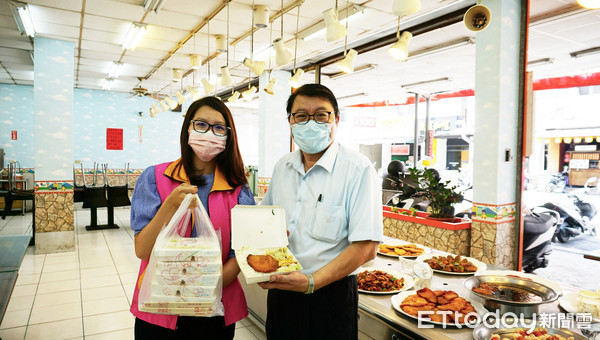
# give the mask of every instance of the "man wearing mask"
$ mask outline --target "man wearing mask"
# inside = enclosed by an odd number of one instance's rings
[[[374,167],[366,157],[337,143],[334,136],[340,119],[337,101],[329,88],[319,84],[306,84],[299,88],[289,97],[286,108],[292,135],[300,149],[283,156],[275,165],[270,184],[262,204],[284,206],[286,213],[289,247],[303,267],[303,271],[282,275],[272,275],[269,282],[260,283],[261,287],[268,289],[267,338],[272,339],[356,339],[358,335],[358,296],[356,275],[352,275],[356,269],[376,256],[377,246],[382,237],[381,188]]]

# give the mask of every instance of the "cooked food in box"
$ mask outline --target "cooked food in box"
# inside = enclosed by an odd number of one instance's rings
[[[268,273],[275,272],[279,267],[279,262],[272,256],[268,254],[264,255],[251,255],[253,254],[247,256],[247,261],[250,267],[252,267],[255,271],[264,273]]]
[[[245,247],[236,251],[236,257],[241,270],[245,276],[248,283],[268,281],[269,274],[284,273],[303,269],[300,264],[287,247],[283,247],[262,249],[255,249],[251,250]]]

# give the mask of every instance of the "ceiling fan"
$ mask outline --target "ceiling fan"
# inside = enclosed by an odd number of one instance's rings
[[[157,100],[161,100],[164,99],[165,95],[154,93],[149,92],[147,88],[142,87],[141,84],[144,79],[144,78],[140,77],[136,77],[139,81],[137,85],[133,88],[130,91],[131,95],[127,98],[148,96]]]

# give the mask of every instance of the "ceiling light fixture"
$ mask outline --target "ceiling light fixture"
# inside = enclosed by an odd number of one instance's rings
[[[216,51],[221,53],[227,51],[227,48],[226,39],[224,35],[216,35],[215,38],[215,43]]]
[[[221,67],[221,85],[223,86],[227,86],[232,84],[233,83],[233,79],[231,75],[228,67],[229,57],[229,48],[228,50],[229,42],[228,43],[229,35],[229,1],[227,1],[227,34],[225,38],[226,52],[226,65]]]
[[[276,78],[272,78],[269,82],[269,83],[263,90],[267,93],[271,95],[275,95],[273,94],[275,93],[274,88],[277,82],[277,80]]]
[[[215,88],[207,79],[208,78],[203,77],[201,80],[205,93],[206,97],[207,96],[212,92],[213,92]]]
[[[254,61],[248,58],[243,59],[243,65],[247,67],[254,72],[256,76],[260,76],[264,70],[265,68],[265,62],[263,61]]]
[[[254,6],[253,13],[253,22],[254,22],[253,26],[257,28],[264,28],[268,26],[269,18],[269,10],[267,6],[263,5],[256,5],[258,6]]]
[[[182,80],[183,74],[183,70],[178,68],[173,68],[172,73],[172,80],[176,82],[180,82]]]
[[[600,53],[600,45],[599,47],[595,47],[583,50],[572,52],[570,54],[571,58],[577,58],[587,56],[593,54],[595,54]]]
[[[172,111],[174,109],[178,106],[178,102],[170,97],[168,95],[164,100],[168,105]]]
[[[258,92],[255,86],[252,86],[241,94],[245,101],[249,102],[252,101],[254,93]]]
[[[451,41],[434,46],[425,48],[411,53],[408,59],[413,60],[434,54],[440,53],[446,51],[456,48],[464,46],[473,45],[475,44],[476,39],[471,37],[462,38],[457,40]]]
[[[361,96],[368,96],[368,93],[362,92],[360,93],[359,93],[343,96],[337,98],[338,100],[342,100],[351,98]]]
[[[190,57],[190,67],[195,70],[200,68],[201,66],[201,62],[200,55],[196,54],[191,54]]]
[[[147,31],[147,24],[136,22],[132,22],[128,32],[122,45],[123,50],[129,49],[128,50],[134,51],[137,45]]]
[[[175,94],[177,99],[177,103],[181,105],[182,104],[186,101],[186,97],[183,95],[181,91],[177,91]]]
[[[541,58],[543,59],[539,59],[531,61],[528,62],[527,65],[529,68],[534,67],[550,64],[551,64],[555,61],[554,60],[553,58]]]
[[[367,64],[359,67],[355,68],[353,73],[340,72],[338,73],[332,74],[328,77],[331,79],[338,79],[343,78],[352,74],[356,74],[362,72],[368,71],[377,68],[378,65],[374,64]]]
[[[295,47],[294,56],[293,69],[294,73],[292,77],[288,79],[288,83],[292,88],[296,88],[301,86],[301,79],[304,73],[304,70],[300,68],[296,69],[297,54],[298,38],[299,19],[300,15],[300,9],[301,5],[300,4],[297,8],[297,17],[296,30]]]
[[[440,78],[431,80],[423,81],[401,85],[402,88],[412,88],[421,86],[425,85],[429,85],[438,83],[449,82],[451,81],[451,78],[447,77],[443,77],[445,78]]]
[[[161,100],[160,102],[159,100],[159,104],[163,112],[164,111],[169,111],[170,107],[165,102],[165,100]]]
[[[144,0],[143,5],[145,11],[154,11],[155,13],[159,13],[158,12],[164,4],[166,0]]]
[[[421,9],[421,4],[420,0],[394,0],[392,8],[392,13],[397,16],[401,17],[410,15],[415,13]]]
[[[347,53],[345,58],[339,63],[337,65],[339,69],[343,72],[348,74],[352,74],[354,71],[354,60],[358,53],[355,49],[350,49]]]
[[[408,45],[412,37],[412,33],[405,31],[400,36],[400,17],[398,17],[397,30],[396,36],[399,40],[388,49],[388,53],[394,58],[400,61],[405,61],[408,56]]]
[[[103,84],[102,89],[105,90],[111,90],[111,89],[114,84],[114,79],[112,78],[105,78]]]
[[[238,99],[240,95],[240,92],[236,91],[234,91],[231,97],[228,98],[228,100],[230,103],[234,103],[237,102]]]
[[[114,78],[114,79],[118,78],[123,68],[124,64],[125,63],[119,62],[113,62],[110,69],[108,73],[108,77],[110,78]]]
[[[319,22],[308,28],[299,33],[299,38],[305,41],[308,41],[321,36],[326,33],[326,25],[324,21],[319,21]],[[338,14],[339,23],[343,25],[347,22],[345,21],[353,20],[365,14],[366,10],[365,8],[357,5],[351,5],[349,9],[343,10]],[[348,11],[348,14],[344,13]]]
[[[290,63],[293,59],[293,56],[290,50],[284,45],[282,40],[280,39],[282,38],[278,38],[273,41],[273,43],[276,54],[276,64],[280,66]]]
[[[327,10],[322,13],[323,15],[326,27],[326,42],[332,42],[346,36],[347,31],[343,24],[340,23],[338,19],[338,11],[337,0],[335,8],[331,8]]]
[[[17,2],[13,1],[9,1],[10,6],[12,14],[18,29],[22,34],[26,34],[27,36],[34,37],[35,33],[33,22],[29,9],[29,5],[25,3]]]
[[[600,1],[598,0],[578,0],[577,2],[583,7],[590,9],[596,9],[600,8]]]

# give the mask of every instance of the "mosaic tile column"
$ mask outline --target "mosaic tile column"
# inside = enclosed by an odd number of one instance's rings
[[[274,165],[283,155],[289,152],[290,148],[290,128],[287,120],[286,103],[291,91],[288,80],[291,76],[290,72],[284,71],[272,71],[271,78],[278,79],[274,88],[274,95],[267,94],[263,89],[269,82],[269,73],[264,71],[259,80],[259,154],[258,177],[271,177]]]
[[[73,196],[73,177],[72,173],[73,159],[74,51],[74,43],[36,37],[34,43],[34,103],[35,179],[35,215],[36,253],[46,253],[70,251],[75,250]]]
[[[519,114],[519,73],[521,4],[516,0],[488,0],[481,3],[492,11],[492,18],[488,27],[477,33],[476,55],[475,100],[474,169],[473,221],[471,232],[471,255],[479,260],[507,268],[515,269],[516,263],[514,252],[518,242],[514,237],[515,219],[515,203],[517,199],[515,184],[517,171],[515,161],[516,150],[520,147],[517,143]]]

